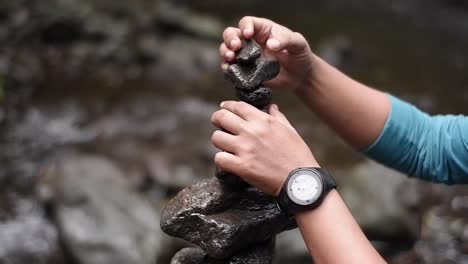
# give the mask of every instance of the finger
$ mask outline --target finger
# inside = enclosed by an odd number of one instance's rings
[[[220,107],[233,113],[243,119],[247,121],[252,119],[266,114],[253,106],[244,102],[238,101],[225,101],[220,104]]]
[[[223,72],[227,72],[228,68],[229,68],[229,64],[227,63],[222,63],[221,65],[221,69]]]
[[[225,171],[230,172],[235,174],[236,172],[240,167],[241,163],[239,157],[238,157],[233,154],[226,152],[219,152],[215,154],[214,162],[216,166]]]
[[[225,61],[230,62],[234,60],[235,58],[235,52],[231,50],[227,47],[225,43],[222,43],[220,46],[219,51],[220,55]]]
[[[236,154],[237,152],[237,147],[238,145],[236,136],[233,135],[222,131],[220,130],[216,130],[212,135],[211,140],[214,146],[221,150]]]
[[[233,51],[239,51],[242,45],[240,38],[242,37],[241,31],[239,28],[229,27],[228,26],[223,33],[223,40],[227,47]]]
[[[255,17],[247,16],[242,18],[239,23],[239,27],[241,31],[244,38],[249,39],[253,38],[260,44],[264,45],[270,36],[272,27],[274,23],[267,19]]]
[[[225,109],[222,109],[217,111],[213,114],[211,118],[211,122],[217,127],[225,130],[235,135],[239,134],[245,122],[242,118],[230,111]]]
[[[285,28],[284,31],[281,31],[268,39],[266,43],[266,47],[271,50],[275,51],[279,51],[286,50],[291,54],[297,54],[302,53],[307,50],[308,46],[306,39],[299,33],[295,32],[291,32]]]
[[[280,112],[278,105],[274,104],[271,104],[268,109],[268,113],[272,116],[276,118],[281,122],[286,125],[292,127],[292,126],[289,121],[284,114]]]

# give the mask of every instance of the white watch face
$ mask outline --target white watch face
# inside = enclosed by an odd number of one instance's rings
[[[311,204],[317,200],[320,196],[323,189],[323,185],[321,179],[315,172],[308,170],[298,170],[290,179],[288,185],[288,196],[295,202],[301,205],[307,205]]]

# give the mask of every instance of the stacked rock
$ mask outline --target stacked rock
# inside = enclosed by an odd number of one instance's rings
[[[271,264],[273,260],[275,239],[276,234],[296,227],[295,221],[286,215],[277,207],[275,199],[242,181],[238,176],[218,170],[215,178],[204,180],[183,190],[170,200],[162,212],[161,227],[163,231],[172,236],[181,238],[199,247],[184,248],[173,257],[171,264]],[[236,87],[238,98],[262,109],[270,103],[272,94],[270,89],[262,86],[262,82],[273,79],[279,72],[279,63],[272,59],[262,57],[262,52],[260,47],[254,40],[243,42],[243,47],[236,58],[236,63],[229,66],[225,74],[227,79],[233,82]]]

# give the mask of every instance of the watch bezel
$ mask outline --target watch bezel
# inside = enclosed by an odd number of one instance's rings
[[[290,200],[297,204],[297,205],[304,206],[308,206],[313,204],[319,200],[322,195],[325,186],[324,181],[321,175],[317,171],[306,168],[295,169],[291,174],[291,175],[288,180],[286,188],[286,193]],[[302,200],[296,197],[291,187],[295,179],[300,176],[304,174],[315,178],[319,184],[319,186],[318,184],[319,189],[316,194],[312,199],[308,200]]]

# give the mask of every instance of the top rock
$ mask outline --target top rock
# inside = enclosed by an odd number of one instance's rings
[[[254,62],[255,60],[261,56],[261,52],[262,52],[260,45],[254,40],[244,40],[242,44],[242,48],[239,52],[236,57],[236,63],[241,64],[246,64]]]

